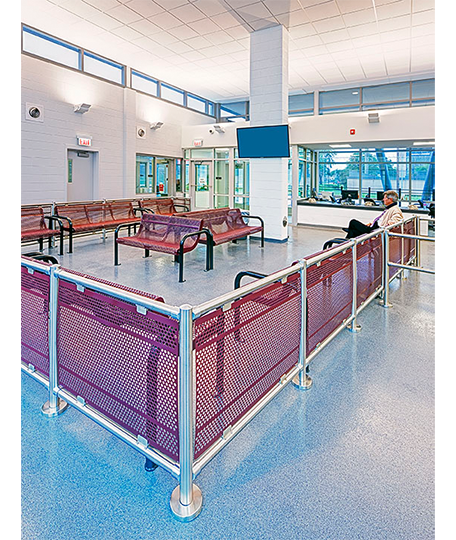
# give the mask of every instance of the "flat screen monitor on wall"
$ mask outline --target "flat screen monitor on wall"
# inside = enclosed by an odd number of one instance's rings
[[[237,128],[237,138],[238,154],[239,158],[285,158],[290,156],[289,130],[288,125],[275,125],[273,126],[260,126],[241,128]]]

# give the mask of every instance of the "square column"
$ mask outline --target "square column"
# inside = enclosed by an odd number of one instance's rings
[[[278,25],[273,27],[258,31],[250,34],[250,126],[256,126],[288,124],[288,33],[283,26]],[[283,158],[250,159],[251,214],[261,216],[265,222],[265,238],[277,241],[286,241],[288,234],[288,228],[284,222],[288,214],[287,190],[288,186],[288,158]]]

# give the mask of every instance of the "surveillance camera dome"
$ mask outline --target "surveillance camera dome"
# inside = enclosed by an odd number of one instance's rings
[[[212,134],[214,133],[214,130],[213,129],[209,129],[209,133]]]
[[[31,107],[28,112],[31,117],[35,119],[39,118],[41,114],[40,110],[36,107]]]

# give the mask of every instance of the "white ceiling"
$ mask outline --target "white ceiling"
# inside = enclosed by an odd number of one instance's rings
[[[48,0],[22,0],[22,22],[207,98],[224,101],[249,96],[249,33],[272,25],[283,24],[289,31],[289,85],[291,93],[385,81],[404,80],[433,76],[435,68],[434,47],[434,0]]]

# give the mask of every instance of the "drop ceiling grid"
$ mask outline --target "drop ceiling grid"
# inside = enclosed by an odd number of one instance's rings
[[[182,77],[191,91],[212,99],[229,99],[247,96],[249,92],[249,70],[248,66],[249,32],[280,23],[289,29],[291,51],[290,55],[290,89],[312,91],[317,87],[331,87],[353,82],[362,83],[372,79],[408,76],[416,72],[433,71],[434,21],[434,0],[374,0],[310,0],[23,0],[23,21],[46,31],[157,77],[182,87]],[[61,35],[62,23],[65,19],[70,23],[64,26],[66,35]],[[224,78],[220,79],[220,70],[214,68],[223,67]]]

